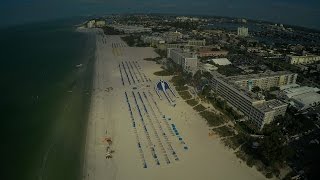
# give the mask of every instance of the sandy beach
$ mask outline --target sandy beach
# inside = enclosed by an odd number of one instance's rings
[[[160,99],[154,89],[155,84],[161,78],[152,74],[156,71],[161,70],[160,65],[154,62],[142,60],[145,58],[158,56],[152,48],[129,47],[121,40],[120,36],[107,36],[97,32],[96,51],[96,56],[91,103],[88,123],[83,174],[83,179],[90,180],[115,179],[119,180],[138,179],[151,179],[156,180],[164,179],[205,180],[214,179],[223,180],[236,179],[240,180],[265,179],[256,169],[250,168],[236,157],[234,153],[223,145],[217,137],[208,136],[209,130],[205,120],[180,97],[174,97],[173,93],[169,96],[177,103],[175,107],[170,104],[166,98]],[[110,159],[106,159],[107,138],[113,139],[110,148],[115,151]],[[169,82],[170,76],[163,79]]]

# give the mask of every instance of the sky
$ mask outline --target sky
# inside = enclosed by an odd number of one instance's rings
[[[164,13],[187,14],[195,14],[221,16],[236,17],[271,21],[277,23],[289,24],[303,26],[311,28],[320,29],[320,0],[134,0],[47,0],[0,0],[0,27],[4,27],[17,24],[22,24],[31,22],[42,21],[78,16],[101,15],[115,13]]]

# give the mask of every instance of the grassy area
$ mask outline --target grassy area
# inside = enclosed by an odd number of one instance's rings
[[[242,144],[245,143],[245,139],[244,139],[242,134],[237,134],[239,135],[236,135],[232,137],[224,139],[223,141],[226,146],[231,148],[235,150],[237,148]]]
[[[202,111],[204,112],[200,112],[200,115],[208,121],[206,122],[210,125],[208,126],[219,126],[225,123],[224,119],[222,117],[218,115],[213,112],[207,111]]]
[[[224,137],[231,136],[235,135],[234,131],[232,131],[234,130],[226,126],[221,126],[223,127],[215,128],[212,130],[219,134],[219,136]]]
[[[218,66],[218,72],[221,74],[228,76],[235,76],[241,74],[242,70],[232,65],[227,65],[225,66]]]
[[[193,109],[199,112],[206,110],[206,108],[201,104],[198,105],[193,108]]]
[[[180,91],[178,92],[181,97],[186,100],[189,99],[193,98],[192,97],[192,95],[187,91]]]
[[[166,70],[162,70],[160,71],[154,72],[153,74],[157,76],[170,76],[174,74]]]
[[[174,86],[180,86],[178,87],[182,86],[181,87],[185,85],[186,84],[188,83],[183,78],[180,74],[179,76],[176,76],[172,77],[171,82],[172,82]]]
[[[199,102],[198,101],[194,99],[191,99],[186,101],[190,106],[194,106],[198,104]]]
[[[269,166],[264,165],[260,160],[257,160],[252,156],[248,154],[243,151],[240,150],[235,153],[237,157],[246,162],[246,165],[250,167],[254,167],[253,166],[264,175],[267,179],[273,178],[274,175],[279,175],[279,170]]]
[[[263,134],[257,130],[256,127],[249,122],[239,122],[235,125],[237,129],[237,130],[242,132],[246,134]]]
[[[149,61],[156,61],[156,62],[162,59],[162,57],[157,57],[153,58],[144,58],[144,60]]]
[[[177,86],[175,87],[176,91],[184,91],[188,90],[188,86]]]

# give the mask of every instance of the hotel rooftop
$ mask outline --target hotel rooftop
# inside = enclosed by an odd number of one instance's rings
[[[256,74],[241,75],[235,76],[230,76],[226,78],[230,81],[236,81],[248,79],[254,79],[270,77],[284,75],[288,74],[292,74],[292,72],[286,71],[276,71],[278,72],[270,71],[265,71],[267,72]]]

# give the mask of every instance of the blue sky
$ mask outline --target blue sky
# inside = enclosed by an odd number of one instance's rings
[[[18,24],[37,21],[44,21],[50,19],[78,16],[96,15],[114,13],[167,13],[190,14],[204,14],[222,16],[242,17],[247,18],[273,21],[279,23],[298,25],[320,29],[320,0],[138,0],[134,1],[130,0],[0,0],[0,19],[2,22],[1,26],[6,26],[14,24]]]

